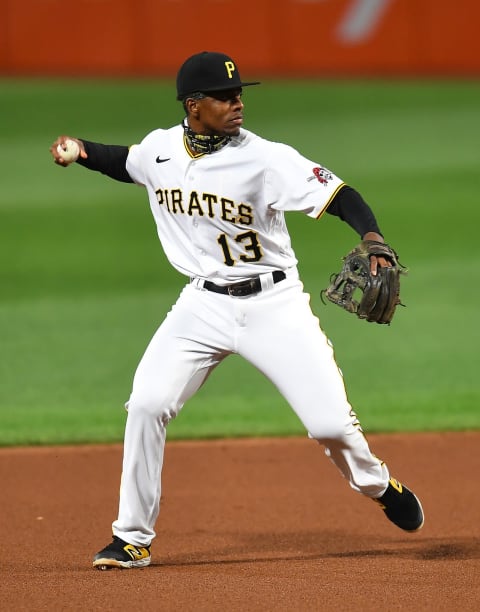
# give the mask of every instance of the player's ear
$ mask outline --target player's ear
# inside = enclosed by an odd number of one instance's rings
[[[192,98],[188,98],[185,102],[185,103],[187,114],[191,115],[197,118],[199,113],[199,106],[198,104],[199,100]]]

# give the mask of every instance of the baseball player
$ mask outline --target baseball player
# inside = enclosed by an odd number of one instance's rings
[[[336,363],[332,346],[319,326],[301,282],[284,217],[286,211],[298,211],[318,220],[326,211],[348,223],[362,238],[384,242],[373,212],[358,193],[320,163],[307,159],[290,146],[266,140],[243,128],[242,88],[260,83],[243,82],[234,59],[220,52],[202,52],[189,57],[177,72],[177,99],[184,105],[184,121],[167,129],[156,129],[134,146],[107,145],[65,136],[57,138],[50,149],[57,165],[70,165],[61,155],[68,138],[79,144],[78,164],[120,181],[145,187],[160,241],[169,262],[188,279],[178,299],[150,341],[136,371],[128,404],[118,516],[113,523],[113,541],[94,556],[93,566],[100,569],[142,567],[149,564],[160,502],[162,465],[167,426],[225,357],[234,353],[243,356],[270,379],[297,414],[311,438],[323,445],[327,454],[354,490],[375,500],[393,523],[410,533],[421,528],[425,519],[418,497],[391,476],[385,463],[371,452],[356,415],[347,398],[342,375]],[[391,264],[386,257],[371,257],[372,272]]]

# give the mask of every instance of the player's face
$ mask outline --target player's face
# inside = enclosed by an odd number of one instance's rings
[[[241,126],[243,122],[243,110],[244,106],[241,99],[242,93],[241,87],[240,88],[207,93],[204,98],[197,100],[194,108],[192,114],[195,121],[195,125],[190,121],[192,129],[198,133],[206,135],[226,135],[233,136],[238,135]]]

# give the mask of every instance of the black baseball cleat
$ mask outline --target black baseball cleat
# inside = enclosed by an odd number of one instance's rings
[[[422,507],[417,497],[405,486],[393,478],[390,478],[387,489],[381,497],[374,499],[380,506],[389,520],[402,529],[406,531],[413,532],[420,530],[424,523],[424,516]]]
[[[129,544],[116,536],[113,536],[113,542],[96,554],[93,561],[93,567],[100,570],[105,570],[113,568],[120,568],[127,569],[147,566],[151,563],[150,546],[146,547],[137,546]]]

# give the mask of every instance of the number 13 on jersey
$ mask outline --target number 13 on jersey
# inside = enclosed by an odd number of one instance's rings
[[[237,261],[232,255],[232,248],[236,248],[234,243],[241,245],[242,252],[238,257],[238,260],[245,262],[258,262],[263,256],[263,252],[256,232],[250,230],[239,234],[234,237],[227,236],[224,232],[217,237],[217,242],[220,246],[223,252],[225,266],[234,266]]]

